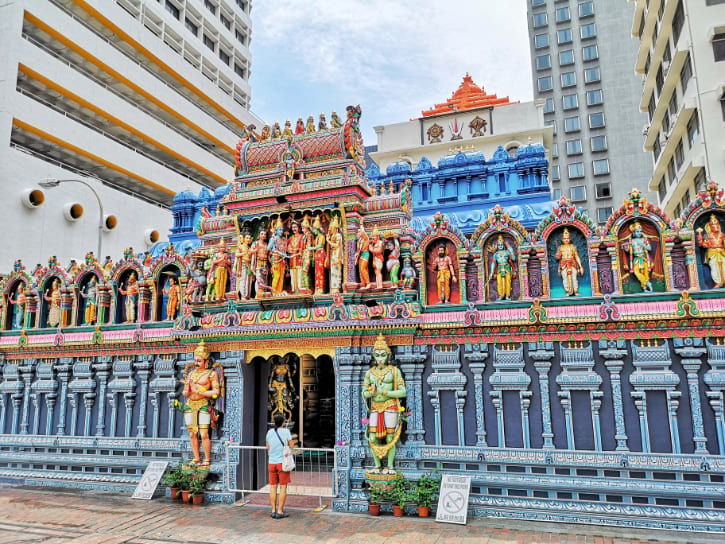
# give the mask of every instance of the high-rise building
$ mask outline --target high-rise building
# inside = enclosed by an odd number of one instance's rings
[[[721,182],[725,177],[725,0],[685,1],[639,1],[634,2],[635,11],[631,29],[633,36],[639,38],[639,48],[634,70],[643,77],[643,92],[639,108],[648,114],[644,147],[651,154],[654,170],[649,180],[649,188],[658,194],[660,206],[671,216],[678,217],[710,179]]]
[[[168,209],[174,194],[189,189],[198,193],[203,187],[219,191],[233,175],[234,146],[245,124],[259,123],[249,111],[250,89],[249,83],[251,22],[249,1],[235,0],[16,0],[0,4],[0,186],[3,191],[0,207],[4,240],[0,247],[0,272],[9,270],[17,256],[30,268],[52,249],[64,266],[70,258],[82,259],[86,251],[97,251],[95,243],[99,222],[98,203],[89,188],[71,182],[43,190],[37,183],[45,178],[87,181],[97,193],[109,218],[102,233],[103,255],[120,255],[128,245],[141,252],[172,225],[172,216]]]
[[[642,150],[641,135],[647,117],[639,112],[641,84],[631,68],[637,52],[637,45],[630,35],[633,6],[620,0],[577,1],[561,0],[527,0],[534,92],[535,97],[545,100],[545,123],[554,127],[554,145],[550,178],[553,198],[566,197],[585,210],[593,220],[602,223],[608,219],[614,207],[624,199],[631,188],[638,187],[645,192],[651,173],[651,162]]]

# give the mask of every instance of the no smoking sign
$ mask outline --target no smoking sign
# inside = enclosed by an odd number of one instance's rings
[[[437,511],[436,521],[449,523],[466,524],[467,520],[468,503],[471,483],[471,477],[448,474],[443,474],[442,478]]]

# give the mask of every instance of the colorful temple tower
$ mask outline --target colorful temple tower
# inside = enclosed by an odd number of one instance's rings
[[[566,199],[559,200],[532,230],[495,204],[469,235],[441,210],[423,228],[415,228],[412,177],[384,184],[366,177],[358,107],[350,106],[345,119],[297,130],[266,127],[258,134],[249,132],[239,144],[235,179],[215,204],[198,207],[195,195],[178,196],[174,233],[190,243],[184,252],[171,245],[141,261],[130,248],[117,262],[99,263],[93,254],[67,271],[55,258],[31,271],[20,262],[1,284],[0,345],[0,471],[5,479],[23,483],[86,489],[131,490],[150,459],[194,466],[215,476],[208,498],[233,503],[238,489],[263,489],[267,467],[242,455],[239,447],[260,446],[272,415],[283,412],[303,446],[328,448],[336,463],[328,477],[333,509],[364,512],[368,502],[367,484],[398,471],[413,481],[434,469],[472,476],[471,515],[709,531],[725,530],[725,290],[725,191],[711,182],[679,218],[672,219],[634,190],[604,226],[597,226]]]

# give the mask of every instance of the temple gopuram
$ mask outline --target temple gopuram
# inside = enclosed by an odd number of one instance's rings
[[[496,204],[474,228],[464,233],[441,207],[424,225],[415,225],[412,175],[370,180],[366,174],[359,107],[349,106],[344,117],[250,130],[238,144],[235,179],[215,193],[176,195],[171,243],[146,257],[129,248],[119,259],[102,262],[92,253],[68,269],[54,258],[33,268],[19,261],[0,287],[0,477],[8,483],[131,492],[151,459],[197,465],[215,475],[206,498],[227,504],[236,501],[235,488],[254,486],[253,471],[228,444],[261,446],[273,413],[284,412],[302,447],[335,448],[334,510],[367,511],[366,483],[394,469],[413,480],[433,470],[471,475],[470,515],[702,531],[725,530],[725,190],[710,182],[679,218],[670,218],[635,189],[604,225],[598,225],[563,198],[535,225],[523,223]]]

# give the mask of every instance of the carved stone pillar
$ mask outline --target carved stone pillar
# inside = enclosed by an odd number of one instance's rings
[[[114,321],[110,318],[110,314],[112,295],[112,287],[108,285],[98,285],[98,316],[96,322],[100,325]]]
[[[52,428],[54,407],[57,396],[57,381],[54,377],[54,370],[53,359],[45,359],[37,361],[36,370],[36,378],[31,387],[35,413],[33,428],[33,433],[37,434],[41,432],[39,427],[40,413],[42,409],[43,401],[43,397],[45,397],[46,414],[46,428],[43,432],[47,435],[52,434]]]
[[[434,407],[436,414],[436,444],[442,444],[442,420],[440,406],[440,393],[444,391],[450,391],[454,393],[456,401],[456,415],[458,439],[458,445],[465,446],[465,433],[463,413],[467,391],[466,392],[467,377],[461,370],[460,350],[459,346],[439,346],[432,349],[432,363],[433,373],[428,376],[427,382],[431,390],[428,394],[431,400],[435,399]]]
[[[32,382],[35,369],[35,359],[24,359],[23,364],[18,367],[23,381],[22,410],[22,417],[20,425],[20,434],[28,434],[29,426],[30,400],[30,395]]]
[[[73,359],[65,357],[59,359],[56,367],[56,371],[60,382],[60,392],[59,413],[57,434],[61,436],[65,435],[65,426],[67,407],[68,385],[72,368]]]
[[[683,367],[687,373],[690,407],[693,429],[693,439],[695,447],[694,452],[700,454],[707,454],[707,439],[704,433],[704,429],[702,415],[702,410],[700,402],[700,394],[698,373],[702,364],[701,356],[707,352],[702,338],[674,338],[674,350],[682,358],[681,361]]]
[[[118,395],[122,395],[125,409],[124,429],[123,436],[127,437],[131,437],[131,420],[135,394],[136,383],[133,376],[132,361],[128,358],[124,358],[124,360],[118,359],[113,363],[113,377],[108,386],[109,391],[108,395],[109,403],[112,407],[111,420],[111,432],[110,436],[116,436],[118,417],[119,399]]]
[[[160,414],[164,405],[160,400],[162,395],[166,394],[168,399],[171,396],[173,404],[177,382],[175,372],[176,358],[173,356],[160,356],[153,362],[153,377],[149,383],[151,403],[153,408],[152,423],[152,432],[151,436],[155,438],[159,436],[160,428]],[[168,437],[174,437],[170,427]]]
[[[134,366],[137,374],[140,380],[140,405],[139,420],[137,430],[137,436],[142,437],[146,436],[146,430],[147,426],[146,419],[146,411],[148,395],[148,389],[150,370],[152,366],[151,357],[150,355],[139,355]]]
[[[139,282],[139,295],[136,321],[140,324],[149,320],[151,301],[151,282],[147,281]]]
[[[71,325],[72,319],[73,300],[74,298],[73,291],[70,287],[61,289],[60,312],[60,319],[59,324],[62,328]]]
[[[553,342],[540,342],[538,343],[529,343],[528,348],[529,358],[533,359],[535,368],[539,377],[539,386],[542,410],[542,436],[544,449],[554,449],[553,439],[554,435],[553,431],[551,415],[551,403],[549,385],[549,374],[554,354]]]
[[[711,389],[705,393],[715,414],[715,421],[718,443],[718,450],[720,455],[725,455],[725,400],[724,396],[725,386],[725,343],[722,338],[707,339],[708,362],[711,368],[704,374],[704,383]]]
[[[98,384],[98,414],[96,426],[96,436],[104,436],[106,425],[105,415],[107,394],[107,385],[112,365],[111,363],[112,359],[110,356],[99,356],[93,366]]]
[[[625,341],[619,340],[617,341],[599,341],[599,354],[604,360],[605,366],[609,372],[612,396],[615,426],[616,451],[629,451],[628,442],[624,418],[621,376],[622,369],[624,364],[622,360],[627,354]]]
[[[407,444],[413,446],[424,445],[423,404],[422,378],[427,357],[427,346],[397,346],[395,359],[398,363],[406,383],[406,405],[412,416],[408,417],[407,434]]]
[[[528,422],[523,419],[524,403],[530,396],[529,386],[532,380],[524,370],[525,362],[523,350],[523,344],[494,345],[493,362],[495,370],[490,379],[492,389],[491,396],[497,411],[498,429],[498,441],[499,447],[506,447],[505,434],[503,396],[504,391],[517,392],[519,397],[519,408],[522,415],[522,434],[524,438],[530,435],[530,430],[524,427]]]
[[[485,419],[483,381],[483,376],[488,356],[488,344],[466,344],[464,347],[464,356],[473,375],[474,381],[474,395],[476,410],[476,435],[477,439],[476,444],[477,447],[487,447],[487,436],[485,424]]]

